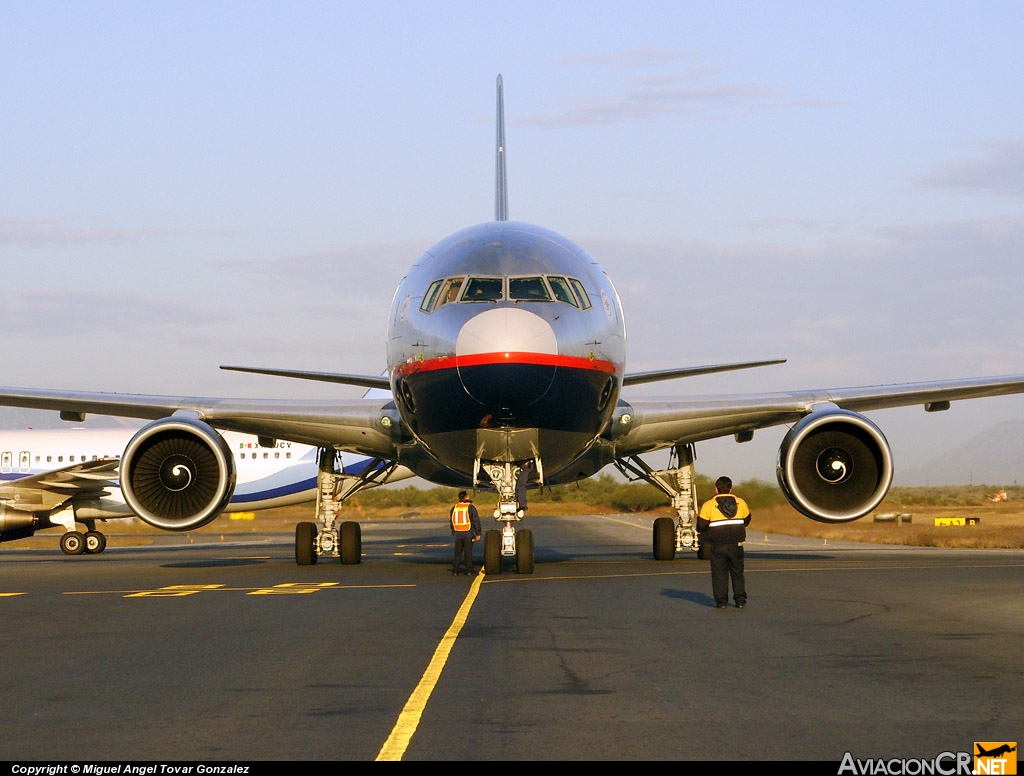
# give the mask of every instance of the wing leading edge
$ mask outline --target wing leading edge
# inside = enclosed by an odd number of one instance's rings
[[[394,406],[391,399],[358,399],[346,401],[233,399],[147,395],[12,388],[0,388],[0,405],[49,410],[80,416],[89,413],[157,420],[180,413],[195,417],[216,428],[293,441],[314,446],[328,446],[372,457],[392,459],[396,457],[395,443],[381,418],[390,415]]]
[[[798,421],[820,406],[829,405],[854,412],[860,412],[921,404],[929,411],[945,410],[951,401],[1024,393],[1024,374],[983,378],[972,378],[930,382],[757,394],[693,397],[685,399],[624,399],[622,411],[631,413],[630,430],[617,439],[616,455],[629,455]]]

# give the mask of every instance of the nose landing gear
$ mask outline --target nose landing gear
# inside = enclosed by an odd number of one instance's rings
[[[532,531],[528,529],[517,529],[516,525],[526,515],[516,498],[517,483],[524,468],[510,462],[482,462],[478,460],[476,469],[483,468],[498,492],[499,500],[494,512],[495,520],[502,523],[501,530],[491,529],[484,533],[485,574],[497,574],[502,572],[503,557],[515,558],[516,573],[531,575],[534,571],[534,544]],[[539,459],[535,459],[535,465],[540,478],[542,470]]]

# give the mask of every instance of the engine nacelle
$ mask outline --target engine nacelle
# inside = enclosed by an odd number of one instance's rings
[[[214,429],[202,421],[173,417],[156,421],[144,427],[132,438],[124,452],[120,466],[120,482],[125,501],[140,518],[154,527],[174,531],[184,531],[201,527],[216,518],[226,507],[234,491],[236,476],[233,458],[225,441]]]
[[[4,502],[0,502],[0,541],[6,541],[29,537],[34,534],[34,529],[38,521],[32,513],[9,509]]]
[[[792,506],[811,519],[832,523],[852,521],[864,516],[879,505],[887,493],[892,482],[893,468],[890,448],[882,432],[868,419],[856,413],[836,408],[810,414],[797,423],[785,437],[779,451],[777,475],[780,486]]]

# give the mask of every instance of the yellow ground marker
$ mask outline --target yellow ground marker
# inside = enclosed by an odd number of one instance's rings
[[[978,517],[938,517],[934,519],[934,525],[938,527],[961,526],[973,526],[979,524],[981,519]]]
[[[455,641],[466,621],[480,588],[485,574],[479,574],[474,579],[467,595],[455,616],[453,621],[439,643],[427,668],[399,716],[395,726],[376,758],[377,761],[400,761],[404,754],[417,728],[423,712],[443,670]]]

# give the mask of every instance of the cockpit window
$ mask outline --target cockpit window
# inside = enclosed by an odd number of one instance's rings
[[[548,281],[555,298],[558,301],[567,303],[572,305],[578,307],[578,303],[573,295],[566,279],[562,277],[552,276],[548,276]]]
[[[582,283],[578,279],[572,278],[567,279],[575,291],[580,302],[583,310],[590,309],[592,305],[588,295]]]
[[[476,277],[469,279],[460,301],[465,302],[498,301],[503,298],[503,279],[499,277]]]
[[[515,301],[550,301],[551,297],[541,276],[509,278],[509,299]]]
[[[460,276],[438,279],[431,282],[424,294],[420,309],[428,314],[447,304],[457,302],[541,301],[548,302],[552,300],[585,310],[593,306],[581,281],[573,277],[537,275],[506,278],[493,276],[471,277]]]
[[[428,313],[433,307],[442,283],[442,280],[435,280],[429,287],[425,295],[420,309]]]
[[[435,308],[454,302],[458,300],[459,291],[461,288],[464,280],[463,276],[462,277],[449,278],[443,281]]]

